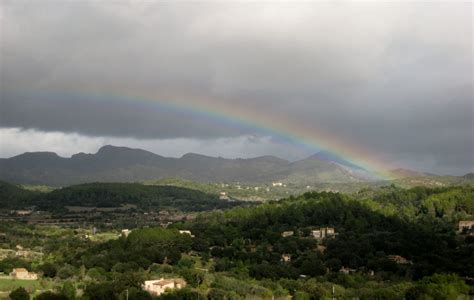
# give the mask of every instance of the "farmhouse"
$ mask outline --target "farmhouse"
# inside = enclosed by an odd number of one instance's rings
[[[162,278],[161,279],[155,280],[149,280],[144,282],[143,287],[146,291],[155,296],[158,296],[162,294],[168,289],[172,290],[174,289],[178,289],[182,288],[186,286],[186,282],[179,278],[166,279]]]
[[[10,275],[13,279],[24,280],[34,280],[38,279],[38,275],[36,273],[32,272],[28,272],[28,270],[24,268],[14,268]]]

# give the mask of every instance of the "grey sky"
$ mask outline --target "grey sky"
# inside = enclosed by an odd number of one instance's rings
[[[179,112],[170,112],[156,106],[139,103],[134,104],[74,95],[73,90],[126,92],[132,90],[159,95],[193,95],[227,101],[235,107],[247,107],[268,115],[301,123],[353,144],[359,144],[391,163],[437,173],[459,174],[473,171],[474,161],[472,50],[472,4],[468,2],[401,2],[318,1],[305,3],[104,1],[19,1],[1,2],[1,72],[0,157],[51,147],[64,154],[92,150],[93,146],[112,141],[149,149],[161,154],[183,153],[190,151],[230,157],[259,155],[265,152],[292,159],[308,154],[311,150],[280,144],[265,133]],[[51,143],[32,144],[25,141],[51,138],[51,133],[56,135]],[[175,151],[163,145],[175,145]]]

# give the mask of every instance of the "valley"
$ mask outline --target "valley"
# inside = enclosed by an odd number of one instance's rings
[[[323,299],[327,297],[373,299],[401,299],[468,297],[474,290],[474,251],[474,187],[468,184],[439,187],[422,187],[408,188],[398,185],[402,180],[384,184],[346,185],[357,192],[333,192],[328,190],[341,185],[321,186],[321,191],[310,190],[298,195],[298,187],[276,183],[249,185],[203,183],[174,178],[168,178],[134,183],[91,183],[55,188],[16,185],[4,182],[0,184],[1,209],[0,214],[0,272],[4,273],[0,283],[0,298],[22,288],[39,299],[120,299],[185,299]],[[159,282],[160,278],[165,282],[183,282],[163,293],[154,294],[145,288],[145,282]],[[22,267],[39,278],[32,280],[13,279],[11,271]]]

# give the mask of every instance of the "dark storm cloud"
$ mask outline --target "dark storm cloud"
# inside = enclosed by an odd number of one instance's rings
[[[165,111],[155,106],[81,98],[38,95],[25,97],[25,90],[65,91],[72,89],[95,91],[110,90],[116,92],[136,90],[151,94],[188,94],[226,101],[237,107],[244,106],[259,112],[305,124],[351,143],[360,144],[392,161],[407,162],[429,171],[455,173],[472,171],[474,165],[472,71],[472,4],[468,2],[318,2],[302,4],[222,3],[179,3],[136,1],[114,1],[105,3],[97,1],[8,1],[2,3],[1,84],[1,111],[0,126],[30,128],[46,131],[75,132],[91,136],[116,136],[142,138],[220,138],[257,133],[248,128],[238,128],[189,114]]]
[[[216,127],[216,120],[210,119],[201,114],[196,114],[190,111],[175,109],[148,102],[124,100],[117,101],[117,97],[104,95],[100,97],[67,93],[43,93],[39,91],[34,91],[30,93],[22,92],[10,93],[5,91],[2,95],[3,100],[2,106],[11,108],[7,111],[0,112],[3,127],[15,127],[38,128],[44,131],[56,131],[75,132],[95,136],[117,136],[151,138],[164,138],[185,137],[206,138],[218,136],[236,136],[250,133],[245,127],[236,127],[231,124],[221,123]]]

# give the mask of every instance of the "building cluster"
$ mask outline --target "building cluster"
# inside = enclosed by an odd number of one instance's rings
[[[336,233],[335,234],[335,229],[332,227],[323,227],[325,228],[321,228],[314,230],[311,231],[311,235],[316,239],[321,239],[335,237]]]
[[[326,238],[332,238],[336,236],[337,234],[334,227],[323,227],[311,231],[310,236],[318,240]],[[281,234],[282,237],[289,237],[295,235],[294,231],[283,231]]]
[[[186,286],[186,283],[183,279],[179,278],[172,278],[168,279],[160,278],[161,279],[153,280],[149,280],[145,281],[143,285],[143,289],[148,292],[152,295],[154,296],[158,296],[162,294],[167,290],[169,290],[180,289]]]

